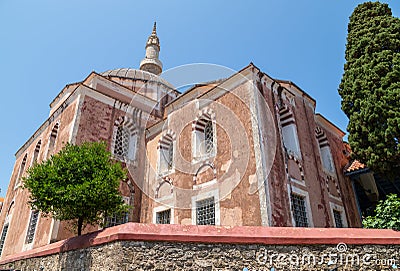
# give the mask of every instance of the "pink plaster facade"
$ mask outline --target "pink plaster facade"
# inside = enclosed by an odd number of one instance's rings
[[[304,198],[309,227],[335,227],[333,210],[340,212],[345,227],[360,227],[353,190],[348,179],[343,176],[343,169],[348,161],[342,139],[345,134],[322,116],[315,113],[315,101],[293,83],[273,79],[252,64],[227,79],[194,87],[180,95],[169,83],[159,77],[144,71],[128,69],[113,70],[100,74],[92,73],[82,82],[66,86],[51,104],[50,117],[17,152],[15,165],[0,218],[1,229],[8,225],[1,257],[7,256],[74,236],[68,229],[68,222],[61,222],[39,215],[33,242],[27,245],[26,238],[31,211],[27,204],[28,192],[15,187],[23,159],[27,156],[24,172],[32,163],[37,143],[42,140],[37,158],[38,162],[46,160],[55,125],[58,125],[53,153],[59,151],[66,142],[78,144],[88,141],[105,141],[113,153],[115,142],[116,126],[129,123],[137,138],[134,159],[123,163],[129,170],[129,182],[121,182],[120,191],[133,208],[129,214],[129,222],[157,223],[157,213],[170,209],[170,224],[192,225],[197,223],[196,203],[211,196],[214,200],[215,224],[225,226],[250,226],[293,227],[295,222],[290,199],[292,193],[297,193]],[[294,154],[287,149],[283,137],[283,123],[288,120],[295,125],[299,154]],[[200,138],[205,120],[212,122],[212,149],[205,155],[197,155],[204,142]],[[173,145],[173,158],[167,170],[163,171],[160,156],[163,144]],[[321,158],[320,142],[329,147],[334,167],[334,171],[326,171]],[[98,226],[86,227],[86,233],[98,230]]]

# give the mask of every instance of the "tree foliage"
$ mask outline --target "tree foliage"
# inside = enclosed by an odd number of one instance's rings
[[[36,164],[29,168],[25,177],[23,187],[30,192],[29,204],[31,205],[32,209],[41,211],[44,215],[50,215],[56,219],[63,220],[73,220],[77,228],[79,236],[85,225],[90,224],[99,224],[107,214],[126,212],[126,207],[118,190],[120,181],[126,178],[126,173],[121,164],[112,160],[111,155],[106,149],[105,143],[84,143],[80,146],[68,144],[58,153],[54,155],[49,159],[40,164]]]
[[[363,226],[366,228],[389,229],[400,230],[400,198],[396,194],[392,194],[387,197],[385,201],[381,200],[376,207],[374,216],[369,216],[363,220]]]
[[[393,17],[390,9],[387,4],[376,2],[367,2],[357,6],[350,17],[345,55],[346,61],[344,68],[344,73],[338,90],[342,98],[342,109],[349,119],[349,123],[347,129],[349,133],[348,139],[355,157],[367,164],[368,167],[387,176],[395,176],[400,174],[400,151],[399,147],[400,133],[400,19]]]

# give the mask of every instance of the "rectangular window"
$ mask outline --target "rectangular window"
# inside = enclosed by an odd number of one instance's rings
[[[137,134],[132,132],[131,130],[126,127],[122,126],[118,126],[116,129],[112,152],[117,159],[124,161],[127,159],[132,161],[136,159],[136,154],[137,142],[138,138]]]
[[[206,157],[210,157],[215,155],[216,149],[216,140],[213,123],[210,117],[199,118],[195,125],[194,138],[194,148],[193,157],[196,159],[202,159]]]
[[[214,197],[213,197],[199,201],[196,202],[196,217],[197,225],[215,225],[215,206]]]
[[[291,200],[293,215],[296,227],[308,227],[308,221],[306,207],[305,199],[304,197],[297,194],[292,193],[291,196]]]
[[[212,122],[210,121],[208,121],[205,127],[204,134],[204,149],[206,154],[212,154],[212,153],[214,150],[214,138]]]
[[[173,144],[172,141],[168,147],[160,147],[159,154],[159,173],[161,174],[166,173],[172,170],[173,164]]]
[[[296,128],[295,124],[292,123],[282,127],[282,132],[284,145],[287,151],[290,153],[294,154],[295,156],[300,157],[300,149],[297,134]]]
[[[344,227],[342,218],[341,213],[340,211],[334,210],[333,211],[334,219],[336,227],[337,228],[342,228]]]
[[[36,229],[39,216],[39,211],[32,211],[31,215],[27,232],[26,239],[26,243],[28,244],[33,242],[34,236]]]
[[[171,210],[169,209],[167,210],[166,210],[159,212],[156,213],[156,223],[159,224],[170,224],[171,216]]]
[[[129,146],[129,130],[121,126],[120,125],[117,129],[116,133],[114,151],[114,155],[121,159],[124,159],[126,155],[127,157]]]
[[[2,252],[4,245],[8,230],[9,224],[5,224],[7,225],[4,225],[0,240],[0,254],[1,256]]]
[[[322,162],[325,169],[332,173],[334,173],[335,172],[333,160],[330,150],[329,146],[322,146],[324,147],[320,147],[320,150]]]
[[[111,227],[127,223],[129,219],[128,214],[128,212],[125,213],[121,215],[118,215],[114,214],[111,216],[107,216],[105,220],[105,228],[110,227]]]

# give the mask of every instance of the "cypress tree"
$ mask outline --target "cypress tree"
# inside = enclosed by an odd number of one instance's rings
[[[349,133],[348,139],[353,152],[354,158],[358,159],[367,165],[372,170],[390,177],[400,176],[400,152],[399,148],[400,132],[400,19],[392,16],[392,12],[388,5],[378,2],[367,2],[357,6],[350,17],[345,55],[346,61],[344,68],[344,73],[338,90],[342,100],[342,109],[349,119],[349,123],[347,129]]]

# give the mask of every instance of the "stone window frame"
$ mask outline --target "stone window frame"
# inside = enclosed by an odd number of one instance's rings
[[[195,119],[192,124],[192,163],[196,163],[202,161],[215,157],[217,152],[217,134],[215,114],[212,110],[208,108],[204,108],[204,109],[200,111],[198,115]],[[211,137],[213,146],[211,150],[212,151],[201,153],[201,144],[205,144],[205,142],[207,135],[205,134],[207,125],[211,125],[212,133]]]
[[[283,104],[279,111],[279,118],[281,134],[281,138],[286,151],[288,154],[293,156],[300,160],[302,159],[301,152],[300,142],[298,136],[298,131],[294,115],[291,109],[287,105]],[[290,148],[294,146],[294,149]]]
[[[128,163],[132,163],[136,164],[138,148],[139,138],[137,128],[133,120],[125,116],[118,118],[114,123],[112,140],[111,144],[110,151],[114,159],[124,162]],[[129,133],[127,154],[125,154],[122,156],[115,154],[115,146],[117,143],[117,139],[118,129],[125,129]]]
[[[33,153],[31,162],[31,166],[33,166],[36,162],[37,164],[38,160],[40,153],[42,142],[42,140],[40,139],[38,140]]]
[[[308,228],[312,228],[314,227],[313,216],[309,197],[309,193],[305,190],[289,184],[287,185],[288,191],[288,198],[289,202],[291,219],[293,227],[297,227],[294,225],[296,225],[295,220],[293,214],[293,210],[291,200],[291,193],[296,194],[304,198],[307,216],[308,224]]]
[[[341,215],[342,222],[343,224],[343,228],[348,228],[348,223],[346,215],[345,208],[342,206],[338,204],[331,202],[330,203],[331,215],[334,227],[336,227],[336,225],[334,217],[334,210],[340,213]]]
[[[326,174],[333,176],[336,176],[336,168],[329,143],[325,133],[318,125],[315,129],[315,134],[317,142],[318,142],[318,146],[320,157],[321,162],[323,170]],[[324,160],[326,154],[329,161]],[[326,165],[328,161],[329,165]]]
[[[152,218],[153,224],[157,224],[157,213],[164,212],[162,211],[170,210],[170,224],[174,224],[174,210],[173,206],[165,205],[161,205],[154,208],[153,209],[153,220]]]
[[[219,198],[220,200],[219,193],[219,189],[214,189],[197,195],[192,197],[191,202],[191,211],[192,225],[197,225],[197,212],[196,205],[198,201],[201,201],[210,198],[214,197],[215,217],[215,226],[220,226],[221,224],[221,218],[220,205]]]
[[[158,157],[157,160],[157,168],[158,176],[162,177],[166,176],[175,172],[176,144],[176,133],[171,130],[167,130],[161,137],[158,143],[157,148]],[[170,161],[167,161],[164,156],[164,159],[163,157],[166,153],[162,150],[168,150],[167,155],[171,155],[171,157],[169,157]]]

